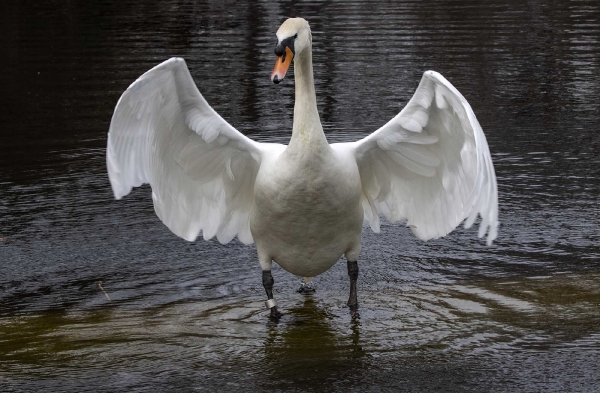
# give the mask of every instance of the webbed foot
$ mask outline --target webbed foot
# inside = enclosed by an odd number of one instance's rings
[[[297,290],[298,293],[313,293],[317,290],[312,282],[308,283],[302,282],[300,287]]]
[[[360,315],[358,311],[358,305],[349,305],[351,318],[354,320],[356,319],[360,319]]]
[[[277,306],[270,308],[270,314],[269,318],[274,321],[277,322],[283,315],[283,313],[279,312],[277,308]]]

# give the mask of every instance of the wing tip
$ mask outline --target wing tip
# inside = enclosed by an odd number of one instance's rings
[[[423,73],[423,77],[430,77],[436,79],[441,79],[445,80],[445,79],[439,72],[432,70],[428,70]]]
[[[184,64],[186,63],[184,59],[180,57],[171,57],[171,58],[165,61],[165,63],[184,63]]]
[[[498,230],[499,222],[497,221],[490,225],[489,226],[487,234],[486,241],[487,246],[491,246],[498,235]]]
[[[171,67],[181,65],[187,67],[186,61],[183,58],[179,57],[172,57],[160,63],[144,73],[141,77],[132,84],[132,86],[138,81],[144,78],[153,73],[153,71],[162,70]]]
[[[115,200],[120,200],[127,195],[128,195],[131,190],[131,188],[127,189],[122,189],[124,188],[118,187],[113,185],[112,187],[113,193]]]

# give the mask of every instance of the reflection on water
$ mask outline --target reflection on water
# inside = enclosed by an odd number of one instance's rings
[[[335,376],[339,383],[343,383],[350,379],[355,380],[359,379],[365,366],[362,359],[366,354],[361,345],[360,334],[361,322],[357,321],[351,322],[346,321],[345,329],[334,323],[335,316],[323,305],[319,304],[308,294],[302,304],[289,310],[287,315],[280,323],[270,327],[265,344],[264,369],[274,383],[275,387],[286,390],[295,386],[318,386]]]
[[[421,2],[194,2],[172,0],[160,2],[110,1],[92,4],[52,1],[40,3],[9,1],[0,16],[4,85],[0,154],[0,385],[10,391],[152,391],[194,390],[321,391],[337,390],[478,391],[600,390],[600,204],[600,142],[599,125],[600,5],[591,0],[561,3],[502,1],[493,4],[432,1],[425,8]],[[269,81],[275,32],[285,16],[306,16],[313,29],[316,89],[323,124],[330,142],[357,140],[392,118],[411,96],[424,69],[438,70],[469,99],[486,133],[499,179],[501,232],[494,247],[486,247],[471,230],[459,229],[448,238],[422,243],[401,226],[383,223],[381,235],[364,230],[359,283],[360,321],[351,322],[345,302],[349,285],[344,262],[316,279],[317,292],[309,297],[294,292],[300,280],[275,267],[275,294],[285,315],[277,325],[268,321],[255,249],[234,242],[226,247],[212,242],[187,243],[171,234],[155,217],[148,187],[139,188],[122,201],[113,201],[105,169],[106,133],[114,105],[124,89],[144,71],[171,56],[184,56],[204,96],[227,121],[256,140],[287,143],[292,125],[293,84],[289,81],[275,87]]]

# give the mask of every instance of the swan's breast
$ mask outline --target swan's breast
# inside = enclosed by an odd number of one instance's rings
[[[289,156],[284,153],[264,164],[258,173],[255,188],[255,206],[258,211],[274,216],[278,216],[282,219],[292,217],[301,218],[308,214],[314,219],[321,217],[337,220],[350,215],[349,208],[360,204],[361,186],[359,173],[355,162],[348,160],[334,152],[328,155],[314,156]]]
[[[288,155],[284,154],[262,165],[255,184],[254,204],[250,219],[252,233],[258,247],[269,253],[276,262],[293,273],[297,264],[310,263],[329,268],[352,244],[359,242],[363,219],[362,208],[360,204],[361,190],[360,177],[355,162],[345,158],[334,152],[323,156],[307,156]]]

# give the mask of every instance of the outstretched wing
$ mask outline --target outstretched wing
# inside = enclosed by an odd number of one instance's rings
[[[379,213],[392,222],[405,220],[417,237],[423,240],[441,237],[452,231],[466,218],[465,227],[471,227],[478,214],[482,217],[478,236],[483,237],[487,231],[487,245],[496,238],[498,223],[498,203],[496,178],[486,138],[469,104],[456,88],[439,73],[432,71],[426,71],[413,97],[407,105],[397,116],[371,135],[353,144],[354,151],[361,177],[365,215],[374,231],[379,232]]]
[[[227,243],[237,235],[241,242],[248,244],[253,242],[249,227],[248,217],[253,197],[254,185],[261,158],[260,145],[239,132],[218,115],[203,98],[193,81],[184,60],[173,57],[145,73],[124,92],[117,104],[110,126],[107,149],[107,164],[109,177],[116,200],[121,198],[129,193],[133,188],[147,182],[151,185],[155,211],[164,224],[175,234],[189,241],[194,241],[202,230],[205,240],[216,235],[220,243]]]

